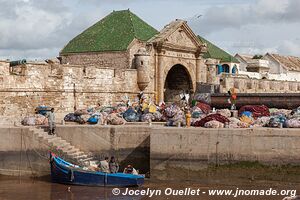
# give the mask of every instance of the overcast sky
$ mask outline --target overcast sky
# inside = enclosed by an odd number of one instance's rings
[[[277,53],[288,55],[300,56],[300,0],[150,0],[30,0],[0,0],[0,59],[19,59],[23,58],[32,59],[42,59],[56,57],[67,42],[87,28],[108,14],[113,10],[129,9],[148,23],[157,29],[160,30],[171,21],[178,18],[187,20],[195,33],[200,35],[211,41],[232,54],[238,53],[255,54],[263,54],[267,52]]]

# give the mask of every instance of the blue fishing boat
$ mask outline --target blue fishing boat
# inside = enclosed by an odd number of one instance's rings
[[[76,165],[69,163],[52,153],[50,153],[50,157],[51,177],[52,182],[66,184],[76,185],[93,186],[105,186],[124,187],[128,187],[141,186],[144,182],[144,177],[140,175],[136,175],[120,173],[116,173],[112,174],[100,172],[96,171],[86,170]]]

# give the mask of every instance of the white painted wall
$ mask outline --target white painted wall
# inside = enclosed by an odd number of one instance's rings
[[[240,63],[239,66],[239,71],[247,71],[246,66],[247,68],[247,64],[238,54],[235,56],[236,60],[237,58]]]
[[[273,59],[270,55],[267,54],[262,58],[269,61],[269,65],[270,69],[269,73],[274,74],[278,74],[283,73],[287,70],[283,69],[283,68],[278,62]]]

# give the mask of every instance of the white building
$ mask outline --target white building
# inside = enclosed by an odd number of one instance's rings
[[[285,56],[274,54],[267,53],[263,56],[259,57],[255,57],[251,55],[236,54],[234,57],[240,61],[239,72],[240,75],[246,75],[251,78],[264,79],[276,80],[293,81],[300,81],[300,58],[292,56]]]

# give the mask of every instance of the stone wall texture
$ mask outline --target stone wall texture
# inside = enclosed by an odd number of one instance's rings
[[[253,79],[245,77],[228,75],[222,75],[220,78],[221,82],[220,83],[220,87],[221,93],[227,93],[228,90],[233,87],[237,88],[239,93],[299,93],[300,89],[300,82],[294,81],[282,81],[263,79]]]
[[[15,121],[19,122],[25,116],[33,114],[36,107],[40,105],[47,105],[55,108],[57,115],[57,121],[60,121],[67,113],[72,112],[76,109],[96,105],[98,102],[107,105],[113,105],[122,101],[127,94],[133,100],[140,91],[137,84],[137,69],[122,69],[106,68],[98,66],[72,65],[67,65],[39,63],[29,63],[25,65],[24,75],[10,73],[9,68],[9,63],[2,61],[0,64],[0,113],[2,124],[11,123]],[[153,97],[153,91],[147,88],[145,93]]]
[[[124,69],[128,68],[132,64],[129,62],[129,58],[128,55],[130,54],[126,51],[121,51],[123,52],[103,52],[99,53],[95,52],[95,53],[91,52],[87,53],[74,54],[62,55],[62,63],[65,64],[69,63],[70,64],[82,65],[91,66],[105,67],[111,67],[117,69]]]
[[[72,112],[76,109],[95,105],[99,103],[106,105],[112,105],[120,103],[127,95],[132,101],[140,91],[137,82],[137,70],[134,64],[134,53],[140,48],[146,45],[138,41],[133,41],[129,50],[125,52],[116,52],[80,54],[64,56],[62,61],[69,64],[62,64],[54,63],[48,64],[44,62],[33,62],[11,68],[8,61],[0,61],[0,124],[11,124],[15,122],[20,122],[25,116],[34,114],[34,109],[40,105],[46,105],[55,108],[57,115],[57,120],[60,121],[67,113]],[[144,91],[147,94],[158,103],[164,95],[164,88],[167,75],[174,65],[182,65],[190,76],[192,89],[196,91],[196,82],[211,83],[210,79],[205,78],[209,73],[203,59],[196,59],[194,54],[190,53],[182,53],[169,50],[158,54],[150,50],[150,59],[147,67],[150,82]],[[231,87],[236,87],[239,93],[295,93],[300,91],[300,82],[279,81],[263,79],[252,79],[238,75],[231,75],[225,74],[218,77],[220,88],[221,93],[226,93]],[[197,65],[201,67],[197,71]],[[174,84],[181,84],[175,81]]]
[[[42,143],[30,132],[28,128],[5,127],[1,127],[0,132],[1,139],[0,144],[0,175],[25,176],[30,176],[32,177],[49,175],[50,171],[49,162],[49,148],[46,144]]]
[[[208,168],[211,166],[219,166],[243,162],[256,162],[270,166],[277,166],[292,165],[299,166],[300,161],[298,143],[300,142],[299,129],[275,129],[269,128],[239,129],[218,129],[192,128],[188,129],[184,128],[180,129],[176,128],[152,128],[150,136],[150,156],[151,178],[163,180],[205,180],[209,179]],[[218,174],[216,170],[211,174]]]

